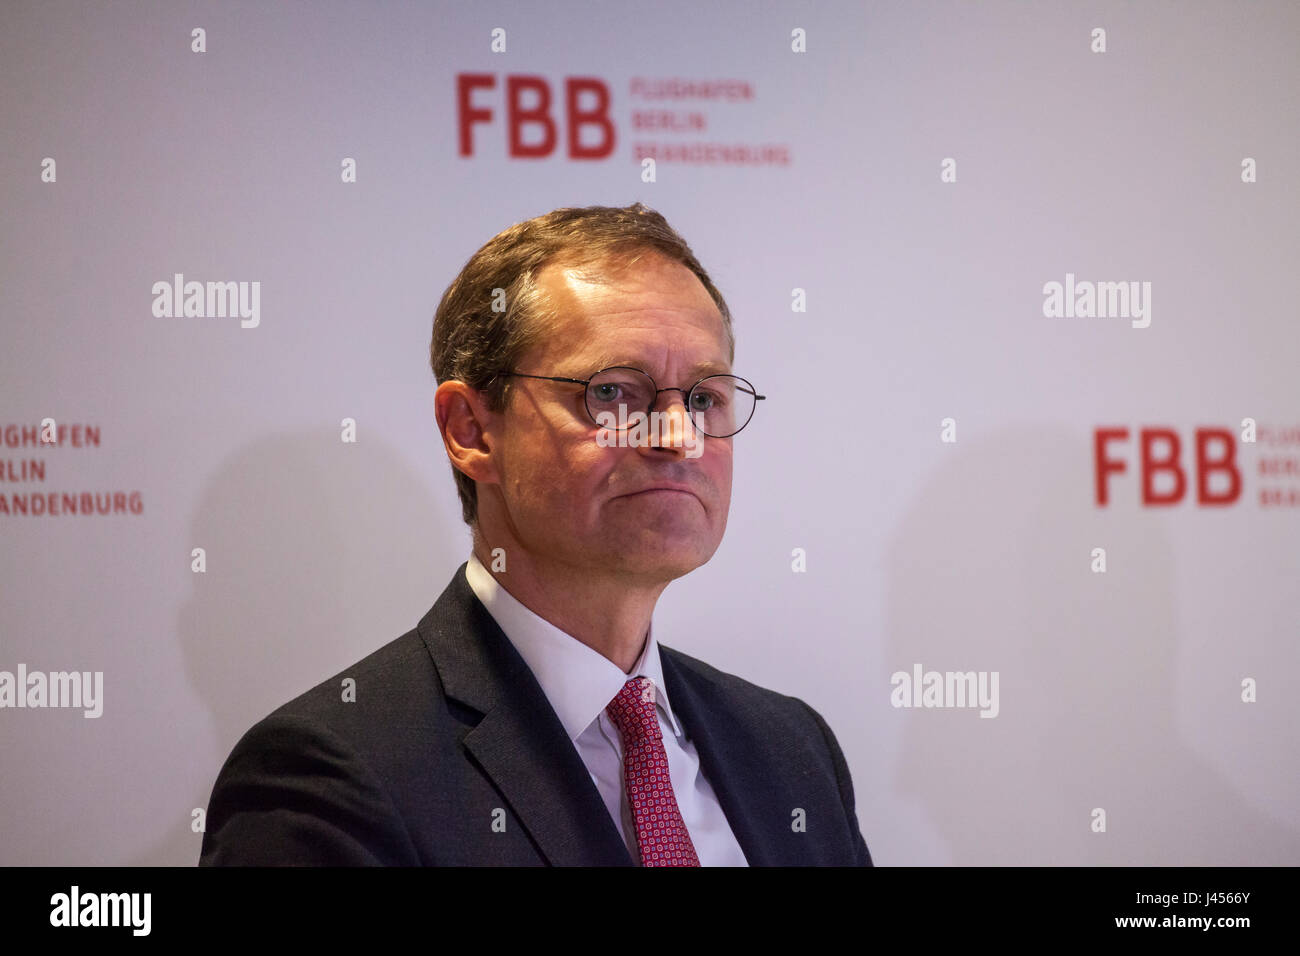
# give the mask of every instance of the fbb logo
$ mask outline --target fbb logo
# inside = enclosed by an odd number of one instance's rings
[[[1145,427],[1139,430],[1139,450],[1138,462],[1141,481],[1141,503],[1146,506],[1174,505],[1182,501],[1187,493],[1187,475],[1182,465],[1181,442],[1177,431],[1168,427]],[[1194,430],[1194,460],[1197,504],[1201,506],[1225,506],[1238,501],[1242,490],[1241,473],[1237,467],[1235,437],[1229,429],[1203,426]],[[1104,507],[1108,504],[1110,475],[1128,472],[1125,459],[1109,457],[1109,444],[1129,441],[1129,428],[1095,428],[1094,455],[1097,505]],[[1217,491],[1211,487],[1211,479],[1219,475]],[[1157,490],[1157,482],[1163,475],[1165,490]]]
[[[547,80],[541,76],[509,75],[505,77],[504,105],[508,137],[507,155],[514,158],[545,158],[555,153],[558,137],[556,118],[552,114],[552,89]],[[607,83],[593,77],[566,77],[564,81],[564,122],[567,154],[570,159],[605,159],[614,151],[615,127],[609,116],[610,95]],[[489,108],[472,103],[476,90],[497,90],[497,78],[494,74],[465,73],[457,75],[457,118],[459,133],[459,152],[461,156],[473,156],[473,128],[475,124],[495,123],[495,112]],[[540,131],[530,135],[530,142],[525,142],[524,129],[534,129]],[[584,130],[594,132],[595,136],[585,136]]]

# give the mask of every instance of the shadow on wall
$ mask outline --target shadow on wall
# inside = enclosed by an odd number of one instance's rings
[[[190,680],[211,712],[219,756],[193,795],[190,807],[206,807],[220,765],[243,733],[268,713],[415,626],[447,584],[452,572],[470,553],[466,526],[446,527],[433,503],[437,494],[455,495],[449,473],[444,486],[430,488],[389,445],[363,433],[356,445],[343,444],[333,430],[267,436],[234,454],[212,477],[193,518],[190,539],[206,549],[207,573],[194,575],[194,589],[176,624]],[[203,836],[183,824],[166,830],[132,865],[196,865]]]
[[[1019,428],[957,445],[950,462],[919,491],[890,546],[886,612],[889,671],[999,671],[999,714],[982,719],[977,709],[913,709],[907,716],[896,782],[903,797],[925,809],[957,865],[1293,865],[1300,862],[1300,836],[1292,826],[1255,808],[1231,779],[1206,762],[1179,737],[1177,673],[1180,641],[1175,573],[1178,563],[1164,529],[1189,512],[1139,508],[1132,473],[1113,483],[1108,507],[1095,507],[1090,436]],[[1093,574],[1090,553],[1095,546],[1107,549],[1108,573]],[[1107,814],[1107,832],[1093,833],[1091,811],[1100,806]],[[1225,694],[1239,693],[1237,676],[1225,675]],[[1269,746],[1255,736],[1246,746]]]

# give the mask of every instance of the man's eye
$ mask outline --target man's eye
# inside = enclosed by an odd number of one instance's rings
[[[602,401],[610,401],[617,397],[618,390],[618,386],[611,384],[599,384],[594,387],[593,392],[595,397]]]

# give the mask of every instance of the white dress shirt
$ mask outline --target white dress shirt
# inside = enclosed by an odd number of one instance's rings
[[[702,866],[747,866],[747,862],[713,790],[702,771],[696,749],[686,737],[673,714],[663,678],[659,648],[651,626],[640,658],[627,674],[607,658],[536,614],[513,597],[471,553],[465,574],[469,585],[531,670],[587,768],[634,861],[640,861],[634,819],[625,792],[621,734],[604,710],[629,679],[643,675],[654,683],[656,707],[676,801]]]

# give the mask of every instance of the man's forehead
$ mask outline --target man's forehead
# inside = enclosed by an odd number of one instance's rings
[[[719,327],[717,335],[688,340],[677,334],[647,338],[643,329],[634,334],[620,335],[617,326],[612,327],[609,334],[596,337],[567,335],[562,325],[534,352],[534,359],[563,368],[552,374],[587,374],[600,369],[620,366],[638,368],[653,374],[666,363],[681,362],[685,374],[700,377],[731,372],[726,343]]]
[[[629,324],[616,315],[589,316],[560,310],[544,341],[538,343],[537,353],[549,361],[562,360],[568,365],[581,366],[589,371],[616,366],[629,366],[647,370],[673,360],[693,362],[686,369],[704,375],[731,371],[725,330],[719,313],[704,317],[704,323],[685,328],[680,324],[662,320]]]
[[[639,255],[633,263],[622,258],[610,257],[587,261],[555,260],[542,267],[538,274],[538,283],[551,297],[589,301],[602,309],[611,303],[626,302],[653,308],[654,300],[661,298],[692,299],[712,305],[712,298],[694,273],[682,263],[654,251],[646,251]]]
[[[557,358],[561,356],[593,369],[622,365],[639,367],[658,362],[663,355],[689,348],[697,360],[688,370],[704,375],[730,371],[726,331],[720,310],[696,275],[680,263],[656,253],[650,253],[632,266],[591,265],[549,264],[538,278],[555,316],[550,335],[539,350]],[[691,316],[701,335],[682,335],[682,324],[668,321],[669,316]],[[659,324],[672,331],[670,341],[652,333]],[[655,311],[663,311],[663,319],[652,318]]]

